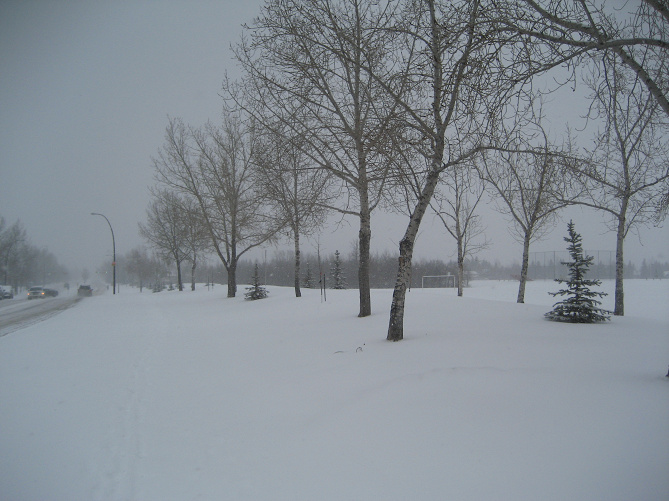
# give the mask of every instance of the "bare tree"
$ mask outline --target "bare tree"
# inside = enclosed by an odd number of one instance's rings
[[[659,224],[664,216],[656,210],[666,196],[669,177],[669,118],[662,111],[661,106],[644,84],[636,72],[632,72],[616,58],[604,57],[600,65],[593,70],[594,75],[588,81],[592,94],[593,103],[589,114],[601,116],[604,120],[604,127],[596,135],[594,147],[589,150],[589,161],[581,166],[575,166],[573,172],[576,181],[581,182],[585,192],[579,203],[602,211],[609,216],[611,229],[616,232],[616,254],[615,315],[624,315],[624,292],[623,288],[624,266],[623,248],[625,239],[628,234],[650,224]]]
[[[22,268],[21,263],[22,256],[24,256],[23,248],[28,242],[26,231],[22,223],[18,220],[7,228],[4,217],[0,216],[0,266],[2,271],[3,283],[7,285],[12,284],[16,290],[22,277],[20,272]]]
[[[521,42],[516,45],[515,57],[529,60],[536,74],[558,66],[567,66],[575,80],[575,68],[589,57],[599,59],[602,53],[610,54],[633,72],[654,98],[665,114],[669,117],[669,100],[666,95],[669,88],[669,9],[665,0],[641,0],[633,3],[597,2],[590,0],[571,1],[531,0],[495,0],[496,8],[492,16],[502,29],[507,29],[521,36]]]
[[[301,297],[300,280],[301,253],[300,242],[301,236],[310,234],[324,223],[326,212],[325,205],[329,204],[330,196],[329,188],[332,178],[328,170],[309,168],[309,160],[300,146],[301,138],[291,138],[289,134],[281,134],[269,131],[264,139],[262,153],[257,156],[258,165],[257,182],[261,190],[266,194],[271,213],[281,222],[287,221],[287,231],[294,245],[294,285],[296,297]]]
[[[657,128],[658,118],[649,119],[648,113],[654,103],[665,121],[669,115],[669,9],[665,0],[645,0],[617,5],[613,2],[595,2],[591,0],[550,2],[546,0],[496,0],[496,14],[500,27],[519,34],[516,57],[532,61],[536,74],[557,66],[566,67],[571,73],[571,81],[577,82],[576,68],[584,65],[588,71],[585,83],[594,90],[593,103],[587,114],[588,118],[606,120],[604,131],[596,136],[592,162],[578,171],[589,186],[584,204],[601,208],[612,216],[612,228],[617,234],[617,249],[615,315],[622,315],[624,311],[623,290],[623,241],[629,229],[649,222],[649,207],[653,204],[655,223],[665,218],[669,191],[660,171],[653,172],[645,179],[637,172],[650,169],[648,159],[664,155],[663,151],[657,151],[650,157],[642,160],[640,151],[648,150],[648,145],[640,146],[644,136],[656,136],[656,147],[666,144]],[[615,75],[630,74],[625,83]],[[631,164],[627,175],[623,164]]]
[[[181,205],[183,225],[186,233],[185,237],[186,259],[190,264],[191,278],[191,290],[195,291],[195,274],[198,263],[199,256],[204,252],[211,248],[210,238],[200,208],[195,199],[188,195],[181,198],[182,206]]]
[[[11,285],[14,290],[18,292],[19,287],[31,285],[38,283],[45,284],[66,279],[68,273],[64,267],[59,264],[55,256],[44,247],[38,248],[30,243],[25,228],[20,220],[15,221],[11,226],[7,227],[4,217],[0,216],[0,282],[7,285]]]
[[[200,129],[187,128],[180,120],[171,119],[166,131],[166,142],[154,162],[157,180],[172,189],[190,196],[195,200],[213,248],[227,271],[228,279],[228,297],[235,297],[237,289],[236,271],[239,260],[245,253],[272,240],[285,222],[279,224],[269,213],[265,201],[265,195],[254,182],[254,157],[257,153],[258,139],[252,120],[243,120],[239,114],[224,114],[223,126],[219,127],[208,124]]]
[[[188,258],[188,250],[187,246],[188,230],[183,208],[185,202],[179,195],[171,191],[155,189],[152,192],[153,198],[147,210],[147,220],[146,224],[139,223],[140,234],[165,258],[169,257],[176,264],[178,290],[183,291],[181,264]]]
[[[539,126],[538,135],[543,144],[539,146],[532,144],[532,137],[519,139],[520,143],[509,151],[496,151],[484,156],[479,164],[479,174],[492,190],[498,210],[509,217],[513,225],[510,229],[511,233],[523,246],[522,259],[517,302],[523,304],[527,277],[529,258],[529,250],[531,242],[541,239],[555,224],[558,211],[565,207],[574,195],[569,191],[570,187],[566,180],[567,167],[570,163],[570,155],[559,155],[550,144],[543,130]],[[530,132],[526,127],[525,134]]]
[[[448,232],[456,240],[458,275],[458,296],[462,297],[465,280],[464,265],[466,259],[488,247],[489,243],[485,238],[484,231],[477,208],[485,193],[484,186],[472,166],[468,164],[461,164],[447,170],[444,174],[441,186],[435,194],[432,208]],[[484,236],[483,241],[477,240],[479,236]]]
[[[398,273],[393,294],[387,340],[398,341],[403,339],[403,323],[406,292],[409,284],[413,251],[420,224],[430,204],[442,172],[472,159],[482,151],[498,142],[495,133],[502,118],[502,105],[517,82],[517,77],[507,70],[502,53],[504,43],[497,36],[494,26],[484,23],[480,1],[437,2],[430,0],[407,1],[406,8],[394,31],[398,35],[397,66],[399,73],[383,88],[399,105],[406,117],[408,145],[418,151],[418,161],[410,162],[415,155],[406,155],[405,171],[398,176],[406,183],[405,202],[410,215],[408,225],[399,246],[400,251]],[[393,88],[391,83],[404,81],[406,82]]]
[[[362,69],[371,69],[378,75],[389,76],[391,69],[387,59],[391,47],[387,42],[390,36],[389,25],[396,3],[359,0],[271,0],[266,3],[262,13],[247,31],[249,38],[242,41],[235,52],[247,75],[241,85],[252,90],[253,108],[257,114],[264,113],[302,139],[301,146],[313,165],[326,170],[342,182],[343,204],[331,207],[343,213],[359,218],[359,235],[360,249],[358,279],[360,302],[359,317],[371,315],[369,267],[371,239],[371,214],[381,201],[389,164],[385,154],[389,130],[392,126],[396,105],[382,89],[377,80]],[[238,94],[229,82],[224,90],[231,99]]]
[[[152,275],[152,267],[150,258],[144,248],[134,248],[127,254],[123,260],[126,263],[125,270],[127,274],[136,278],[141,293],[145,286],[147,279]]]

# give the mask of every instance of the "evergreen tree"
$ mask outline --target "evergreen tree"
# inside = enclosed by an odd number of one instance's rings
[[[584,256],[581,241],[581,235],[575,232],[574,225],[571,220],[568,225],[569,236],[563,239],[569,243],[568,250],[573,261],[561,263],[569,267],[569,279],[554,279],[559,283],[567,283],[567,288],[549,294],[553,296],[568,296],[567,298],[555,304],[553,310],[544,315],[550,320],[575,323],[593,323],[605,321],[610,319],[609,312],[598,307],[602,303],[594,298],[606,296],[606,293],[590,291],[589,287],[602,285],[600,280],[589,280],[585,278],[588,269],[594,258],[590,256]]]
[[[256,300],[266,298],[269,292],[260,284],[259,269],[257,262],[254,268],[254,272],[252,278],[252,285],[246,288],[245,299],[248,300]]]
[[[334,283],[333,288],[336,289],[346,289],[347,284],[345,278],[342,268],[342,264],[339,250],[336,250],[335,255],[335,260],[332,268],[331,269],[331,275]]]

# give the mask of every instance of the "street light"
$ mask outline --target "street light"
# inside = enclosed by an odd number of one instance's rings
[[[113,270],[113,294],[117,293],[116,292],[116,268],[115,245],[115,241],[114,234],[112,226],[110,222],[106,216],[100,213],[91,213],[91,215],[95,215],[103,217],[107,222],[111,231],[113,248],[113,260],[112,264]]]

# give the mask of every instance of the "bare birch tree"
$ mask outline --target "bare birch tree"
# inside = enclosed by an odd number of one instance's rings
[[[644,84],[636,72],[632,72],[616,58],[604,57],[602,62],[593,71],[593,76],[587,81],[592,90],[592,107],[589,114],[603,117],[604,126],[596,135],[594,147],[588,151],[589,161],[573,171],[576,180],[583,185],[585,193],[578,203],[602,211],[610,217],[610,229],[616,233],[616,273],[614,315],[624,315],[624,241],[630,231],[638,231],[641,227],[662,222],[663,214],[656,209],[666,195],[669,176],[669,117],[663,113],[661,106]]]
[[[483,225],[477,210],[485,192],[484,186],[476,172],[470,164],[461,164],[445,171],[442,181],[435,195],[431,207],[444,226],[447,232],[455,239],[458,274],[458,296],[462,297],[465,279],[464,265],[467,258],[488,247],[489,243],[485,238]],[[477,238],[483,236],[483,241]]]
[[[574,195],[569,192],[570,185],[564,181],[567,171],[566,156],[557,155],[542,130],[539,135],[544,145],[537,146],[531,143],[531,138],[525,139],[510,151],[495,151],[483,156],[479,166],[480,176],[492,190],[494,200],[499,211],[509,217],[511,223],[510,234],[521,243],[523,248],[517,302],[524,303],[524,299],[529,261],[529,249],[532,242],[541,239],[554,225],[557,220],[558,211],[568,205],[568,199]]]
[[[327,170],[342,183],[343,204],[331,207],[341,213],[359,218],[359,259],[358,282],[360,298],[359,317],[371,315],[369,268],[371,238],[371,214],[381,201],[389,166],[385,154],[388,134],[393,122],[395,103],[389,100],[376,80],[361,68],[369,68],[378,75],[389,75],[391,69],[387,60],[388,51],[393,47],[387,43],[390,33],[388,26],[397,2],[373,2],[365,0],[270,0],[234,52],[246,74],[241,84],[255,102],[249,108],[278,122],[293,135],[302,138],[303,150],[314,166]],[[224,87],[225,96],[233,99],[240,94],[229,81]]]
[[[485,149],[500,141],[494,135],[502,118],[502,107],[509,93],[519,80],[514,68],[508,69],[503,56],[503,41],[499,40],[494,27],[485,22],[479,1],[438,2],[431,0],[415,0],[406,3],[406,8],[394,31],[398,34],[397,67],[403,72],[390,82],[407,80],[406,84],[395,89],[388,83],[383,88],[398,103],[406,117],[408,145],[417,150],[421,159],[403,164],[406,172],[399,175],[409,186],[404,192],[407,198],[405,202],[410,215],[408,225],[399,246],[399,265],[392,301],[387,339],[393,341],[403,340],[403,324],[406,293],[409,283],[414,246],[421,222],[430,204],[442,172],[468,161]],[[407,155],[407,159],[417,156]]]

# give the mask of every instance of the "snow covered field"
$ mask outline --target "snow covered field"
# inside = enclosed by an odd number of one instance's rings
[[[317,291],[305,290],[303,299],[294,299],[292,289],[271,287],[268,300],[244,302],[242,286],[237,299],[226,300],[224,285],[212,291],[141,293],[125,287],[117,297],[110,294],[89,298],[57,316],[0,338],[0,500],[54,500],[659,500],[669,500],[669,377],[669,281],[626,281],[626,316],[598,326],[545,322],[543,315],[555,301],[545,293],[559,288],[554,282],[529,282],[525,305],[515,304],[516,282],[477,282],[458,299],[453,290],[415,289],[408,294],[404,342],[385,342],[391,290],[373,290],[373,317],[357,319],[357,291],[328,291],[325,303]],[[604,307],[612,309],[613,295],[605,298]],[[613,284],[607,281],[602,289],[612,293]]]

